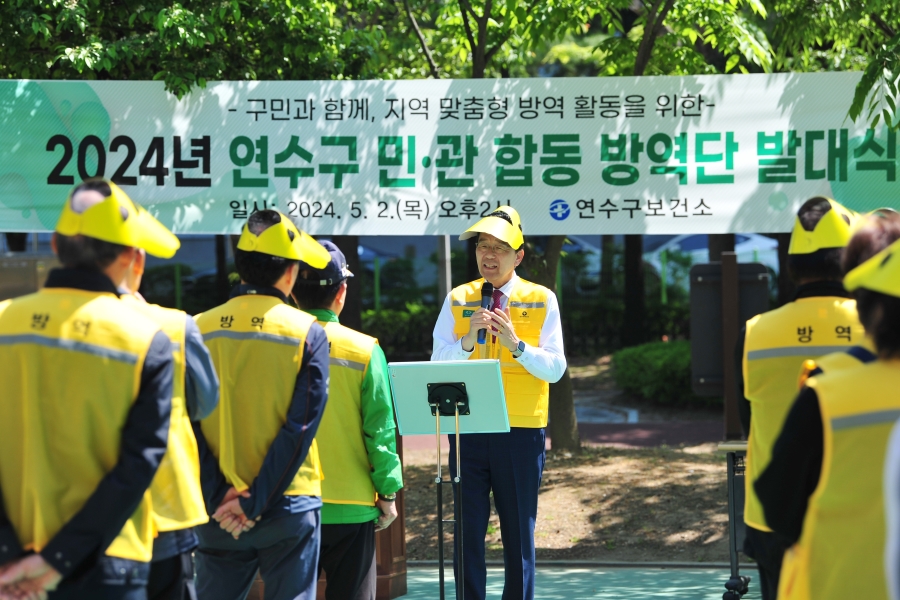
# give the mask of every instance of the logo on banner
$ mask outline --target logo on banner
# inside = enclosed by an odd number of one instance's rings
[[[551,216],[554,220],[561,221],[568,218],[571,212],[570,207],[567,202],[561,199],[555,199],[550,205],[549,211]]]

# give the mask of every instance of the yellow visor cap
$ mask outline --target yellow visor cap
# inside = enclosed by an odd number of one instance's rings
[[[263,253],[288,259],[302,261],[317,269],[323,268],[330,262],[331,257],[327,250],[313,238],[300,230],[286,217],[280,213],[281,217],[280,222],[270,226],[258,236],[249,231],[248,224],[244,225],[237,247],[242,250]]]
[[[519,249],[524,243],[523,233],[519,215],[516,210],[508,206],[502,206],[476,223],[459,236],[460,241],[475,237],[480,233],[485,233],[493,236],[507,243],[514,249]]]
[[[833,200],[827,199],[832,209],[825,213],[814,229],[810,232],[804,229],[799,217],[795,218],[795,223],[789,248],[789,254],[809,254],[822,249],[839,248],[846,246],[852,236],[853,227],[858,215]]]
[[[106,182],[112,192],[110,196],[77,214],[72,208],[72,195],[67,199],[55,228],[55,232],[68,236],[82,235],[125,246],[141,248],[151,255],[166,259],[173,257],[180,246],[180,242],[176,236],[146,210],[132,201],[122,189],[112,182]]]
[[[849,292],[861,288],[900,298],[900,239],[890,246],[849,272],[844,279],[844,286]]]

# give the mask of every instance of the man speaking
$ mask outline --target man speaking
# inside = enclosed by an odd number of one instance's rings
[[[476,260],[482,278],[453,289],[445,300],[434,330],[433,361],[491,358],[499,359],[511,429],[509,433],[467,434],[460,438],[462,509],[465,534],[463,543],[465,600],[484,600],[486,593],[485,537],[489,520],[491,491],[500,521],[505,567],[504,600],[534,599],[534,532],[540,483],[545,459],[545,429],[548,417],[549,383],[559,381],[566,368],[559,308],[556,296],[549,289],[519,278],[514,270],[524,259],[523,233],[518,213],[510,207],[501,207],[465,231],[459,239],[476,238]],[[450,472],[456,471],[456,454],[450,453]],[[490,283],[493,292],[481,300]],[[450,446],[455,446],[454,436],[450,435]]]

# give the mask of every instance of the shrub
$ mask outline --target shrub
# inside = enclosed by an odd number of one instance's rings
[[[691,390],[691,354],[689,341],[682,340],[670,342],[654,342],[624,349],[613,354],[616,384],[623,390],[662,404],[698,404],[705,405],[721,403],[721,399],[697,397]]]
[[[418,303],[408,303],[405,310],[383,309],[377,312],[370,309],[362,312],[362,331],[378,339],[388,361],[429,360],[432,348],[432,335],[439,311],[439,307],[427,306]]]

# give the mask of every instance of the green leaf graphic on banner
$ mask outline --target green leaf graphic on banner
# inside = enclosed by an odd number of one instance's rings
[[[59,163],[64,151],[61,147],[49,152],[45,146],[53,135],[65,135],[72,141],[76,154],[78,144],[85,135],[92,134],[98,136],[105,144],[109,137],[110,117],[94,91],[87,83],[67,82],[11,82],[0,82],[0,137],[3,141],[0,151],[0,214],[6,209],[21,213],[15,220],[25,219],[29,229],[53,229],[69,188],[62,186],[50,186],[40,185]],[[97,173],[97,154],[89,150],[85,156],[85,171],[89,174]],[[74,156],[62,173],[80,181]]]

